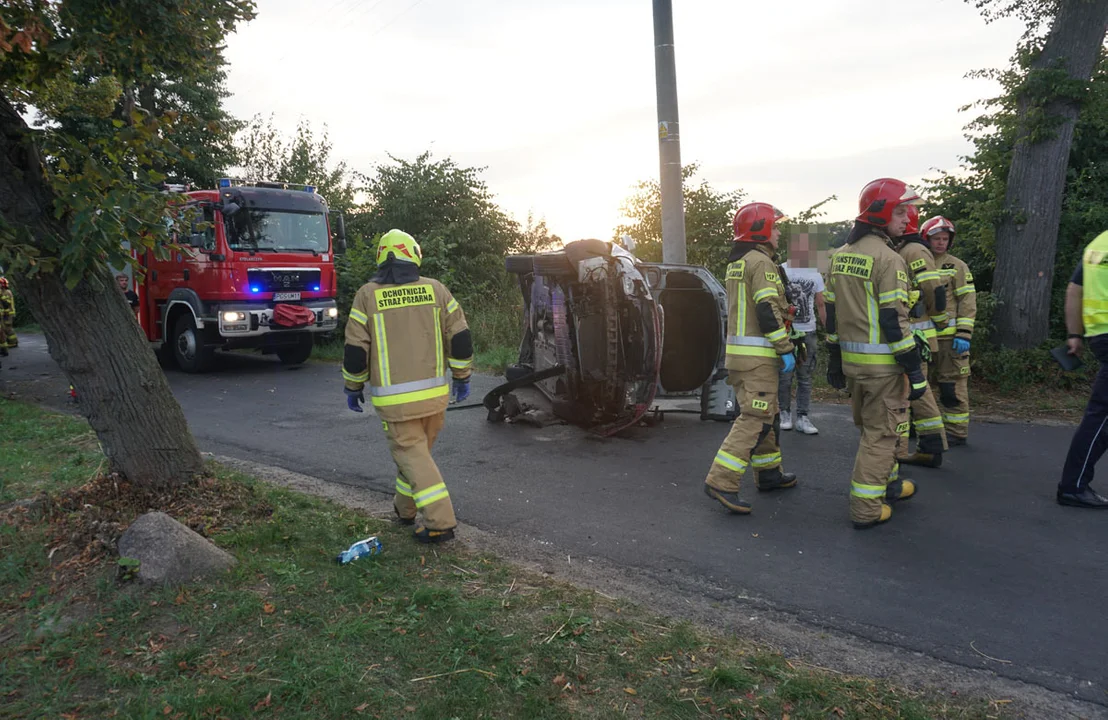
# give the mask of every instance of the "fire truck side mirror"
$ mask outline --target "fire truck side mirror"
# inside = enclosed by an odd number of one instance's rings
[[[220,209],[224,217],[229,217],[235,214],[240,210],[240,206],[233,202],[227,202],[222,205]]]
[[[331,224],[334,249],[335,253],[345,252],[346,248],[346,238],[343,212],[331,212]]]

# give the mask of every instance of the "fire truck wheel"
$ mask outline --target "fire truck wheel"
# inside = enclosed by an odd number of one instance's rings
[[[203,373],[210,369],[214,361],[214,350],[204,346],[202,334],[198,329],[191,314],[185,313],[179,317],[175,325],[173,340],[173,354],[179,368],[186,373]]]
[[[276,347],[276,353],[282,364],[291,365],[301,364],[307,361],[312,353],[313,344],[311,333],[303,333],[298,339],[296,344],[280,346]]]

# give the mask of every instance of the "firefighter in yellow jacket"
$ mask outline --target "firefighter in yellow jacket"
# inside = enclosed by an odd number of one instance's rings
[[[825,297],[827,314],[828,382],[832,387],[850,389],[855,424],[861,428],[861,438],[851,478],[850,515],[856,529],[866,529],[888,520],[893,512],[889,503],[911,497],[915,492],[914,482],[899,478],[898,448],[907,445],[909,403],[921,397],[927,387],[917,346],[908,321],[908,266],[892,246],[893,239],[903,234],[908,223],[908,205],[918,201],[918,195],[899,180],[885,178],[873,181],[864,188],[859,199],[860,212],[846,243],[833,255]]]
[[[346,325],[343,376],[349,409],[362,413],[365,386],[368,382],[371,402],[382,423],[397,470],[393,510],[403,524],[413,525],[419,512],[424,522],[414,531],[414,538],[423,543],[439,543],[453,538],[456,519],[446,485],[430,453],[443,424],[452,388],[446,370],[452,374],[454,399],[460,403],[468,397],[473,353],[470,333],[461,307],[441,282],[420,276],[421,248],[410,234],[394,229],[382,236],[377,253],[378,273],[356,293]]]
[[[965,445],[968,439],[969,409],[968,385],[970,374],[970,350],[976,314],[976,293],[973,276],[965,262],[948,252],[955,238],[955,229],[952,221],[937,215],[924,223],[920,232],[931,244],[939,271],[947,283],[947,294],[951,299],[948,324],[939,330],[939,350],[935,371],[948,441],[951,446]]]
[[[776,225],[783,215],[767,203],[751,203],[740,208],[733,219],[734,242],[726,275],[729,303],[725,365],[741,411],[717,453],[705,481],[705,493],[733,513],[746,514],[751,512],[751,505],[739,498],[740,481],[749,466],[754,466],[757,490],[766,491],[795,487],[797,483],[795,474],[781,472],[782,458],[779,444],[780,420],[778,401],[779,374],[795,369],[795,354],[785,322],[788,312],[784,286],[773,257],[780,233]]]
[[[897,251],[908,266],[909,288],[909,328],[916,337],[921,356],[921,372],[927,378],[929,361],[938,355],[937,327],[946,327],[948,318],[945,283],[937,268],[933,254],[926,242],[919,234],[919,209],[914,205],[908,205],[908,223],[904,234],[897,240]],[[918,438],[915,454],[898,456],[898,462],[937,468],[941,466],[943,453],[947,448],[943,416],[929,386],[920,398],[911,403],[911,420]]]
[[[6,277],[0,277],[0,355],[7,355],[7,349],[17,347],[18,341],[14,328],[15,308],[15,300]]]

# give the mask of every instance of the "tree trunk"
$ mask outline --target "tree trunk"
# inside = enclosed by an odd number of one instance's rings
[[[1000,305],[997,309],[995,335],[1001,346],[1030,349],[1048,338],[1050,304],[1058,231],[1070,149],[1081,104],[1068,99],[1055,100],[1037,108],[1028,97],[1020,97],[1018,109],[1019,129],[1007,183],[1005,202],[1006,213],[997,228],[994,286]],[[1062,0],[1040,55],[1032,62],[1031,73],[1061,64],[1070,78],[1086,82],[1090,80],[1108,29],[1108,0]],[[1052,136],[1037,142],[1027,141],[1040,109],[1047,118],[1058,118],[1060,122]]]
[[[60,275],[45,272],[30,276],[18,272],[9,274],[16,290],[45,332],[51,355],[77,390],[80,406],[97,435],[112,470],[119,472],[134,483],[161,486],[188,483],[202,470],[202,460],[182,412],[155,357],[130,308],[106,267],[94,268],[72,291],[66,288]],[[0,92],[0,220],[11,227],[30,231],[34,242],[68,234],[68,227],[53,216],[54,195],[46,180],[39,155],[26,126],[4,94]]]

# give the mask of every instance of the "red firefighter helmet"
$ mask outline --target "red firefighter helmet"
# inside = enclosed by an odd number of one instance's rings
[[[769,242],[771,236],[776,223],[784,217],[783,213],[773,206],[767,203],[756,202],[742,206],[736,213],[733,220],[734,242]]]
[[[9,283],[6,277],[0,277],[0,289],[7,289],[9,285]]]
[[[908,220],[905,231],[905,235],[918,234],[919,230],[919,219],[920,215],[918,206],[912,204],[908,206]]]
[[[942,216],[936,216],[927,220],[920,229],[920,233],[924,240],[929,240],[932,235],[938,232],[945,231],[950,234],[950,245],[953,244],[955,233],[955,226],[951,221]]]
[[[859,214],[856,219],[861,222],[880,227],[886,227],[891,222],[894,209],[901,204],[917,202],[920,198],[918,194],[905,183],[899,180],[888,178],[881,178],[871,182],[864,187],[859,197]]]

